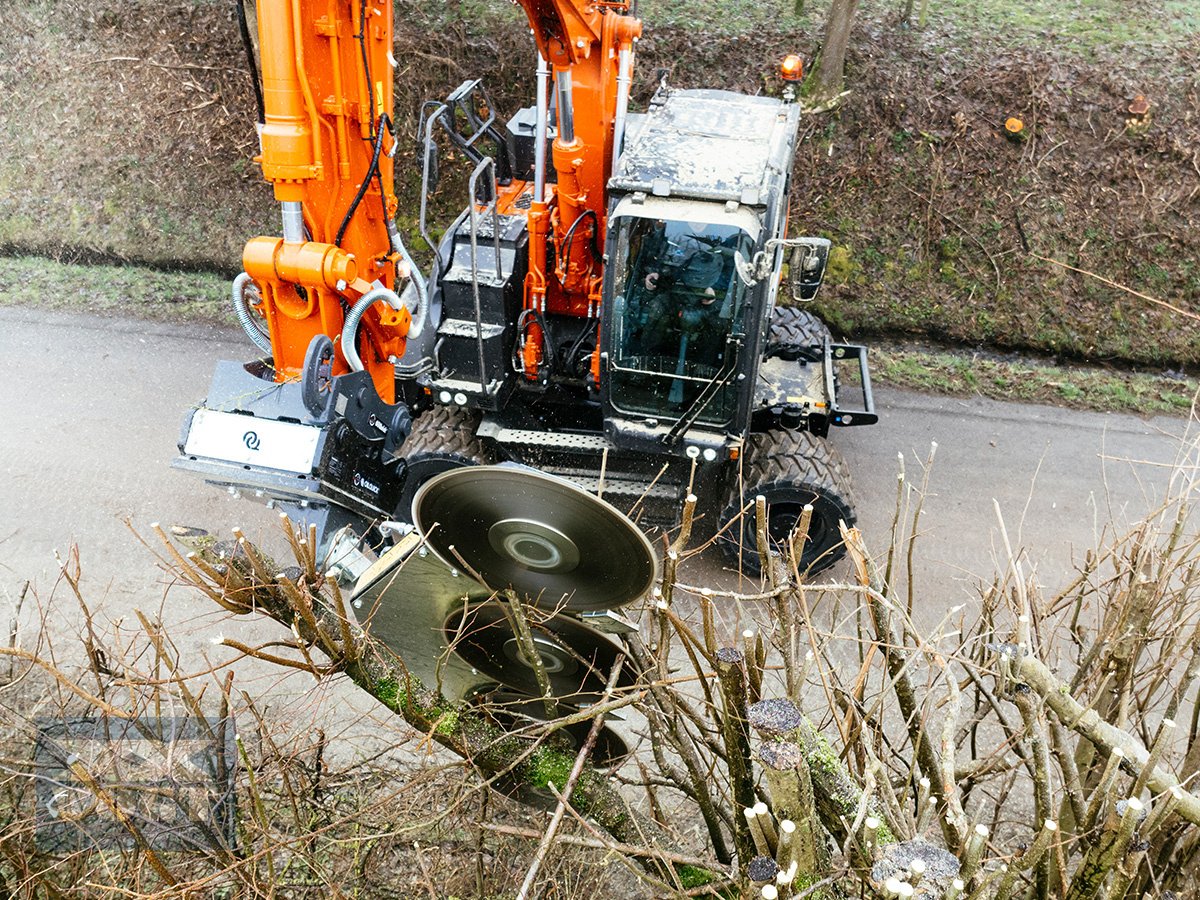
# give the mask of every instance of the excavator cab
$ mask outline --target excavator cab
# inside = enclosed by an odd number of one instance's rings
[[[676,90],[663,86],[643,113],[630,116],[628,137],[609,184],[607,259],[601,335],[601,390],[607,435],[618,442],[681,457],[692,447],[714,459],[727,459],[751,433],[783,427],[824,433],[833,420],[829,413],[835,399],[832,367],[823,347],[824,334],[802,335],[790,365],[760,378],[770,344],[779,337],[771,331],[789,245],[828,247],[826,241],[785,237],[799,108],[785,101],[707,90]],[[823,274],[827,252],[805,255],[817,263],[803,268],[807,298],[812,298]],[[785,398],[786,417],[776,395]],[[762,387],[779,385],[765,396]]]
[[[610,222],[611,343],[609,351],[609,389],[615,409],[632,416],[677,420],[695,406],[696,421],[718,426],[730,423],[740,412],[734,374],[740,370],[747,331],[747,285],[736,275],[736,254],[752,253],[759,228],[751,215],[728,215],[700,204],[641,203],[627,203]]]

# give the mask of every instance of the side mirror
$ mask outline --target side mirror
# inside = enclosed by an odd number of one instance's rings
[[[789,282],[793,299],[800,302],[806,302],[814,299],[823,280],[832,244],[828,239],[811,237],[795,239],[789,261]]]
[[[747,260],[740,250],[734,250],[734,260],[735,270],[739,278],[745,286],[750,287],[757,283],[757,279],[755,270],[756,266],[751,262]]]

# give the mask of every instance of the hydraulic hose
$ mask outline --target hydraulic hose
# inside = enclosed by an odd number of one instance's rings
[[[363,371],[364,366],[357,351],[357,332],[363,315],[376,302],[383,300],[395,309],[400,309],[402,302],[395,292],[385,287],[379,287],[370,291],[357,301],[345,319],[342,335],[342,351],[352,371]]]
[[[592,221],[592,229],[590,237],[590,247],[594,260],[598,263],[602,262],[597,242],[598,218],[595,210],[585,209],[575,220],[568,229],[563,242],[563,249],[561,257],[556,267],[556,274],[560,284],[565,284],[565,279],[568,273],[576,230],[585,219],[590,217]]]
[[[390,126],[390,118],[385,112],[380,117],[375,137],[372,156],[367,173],[351,203],[337,232],[334,242],[335,246],[341,247],[345,233],[372,180],[378,172],[379,160],[385,133]],[[389,218],[385,213],[385,218]]]
[[[231,299],[234,312],[242,328],[252,343],[264,354],[269,356],[273,352],[269,336],[262,328],[251,312],[245,295],[248,288],[253,287],[253,281],[247,273],[243,272],[236,277],[232,284]]]
[[[421,271],[405,246],[394,222],[389,221],[388,226],[389,237],[394,251],[399,253],[408,270],[410,279],[414,285],[417,299],[416,308],[409,308],[412,317],[407,337],[414,340],[422,335],[428,316],[428,304],[427,283]]]
[[[254,89],[258,123],[265,124],[265,110],[261,83],[255,58],[254,49],[249,29],[243,0],[236,0],[239,30],[247,60],[247,65]]]

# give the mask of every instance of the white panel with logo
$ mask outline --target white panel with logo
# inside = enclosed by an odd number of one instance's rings
[[[184,449],[185,455],[210,458],[229,462],[308,475],[314,466],[321,430],[317,427],[201,409],[194,415]]]

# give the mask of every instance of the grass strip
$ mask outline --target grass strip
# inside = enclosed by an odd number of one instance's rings
[[[872,376],[874,383],[930,393],[964,396],[981,396],[1004,401],[1035,403],[1087,410],[1146,415],[1155,414],[1188,415],[1200,383],[1193,377],[1176,377],[1079,365],[1066,366],[996,359],[977,353],[873,348],[871,352]]]
[[[0,307],[33,306],[44,309],[181,324],[210,324],[235,325],[229,299],[230,286],[227,279],[213,274],[172,272],[137,266],[92,266],[63,263],[37,257],[0,257]]]

